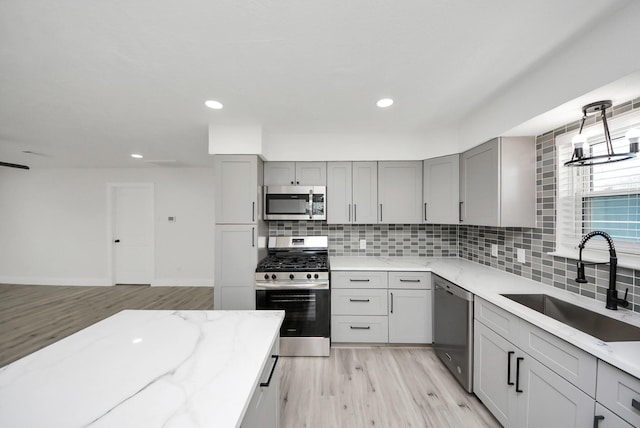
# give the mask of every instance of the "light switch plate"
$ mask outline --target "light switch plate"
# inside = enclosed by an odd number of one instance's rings
[[[491,256],[494,257],[498,257],[498,245],[496,244],[491,244]]]
[[[365,250],[366,248],[366,240],[364,239],[360,239],[359,244],[360,242],[360,248],[361,250]]]
[[[526,263],[525,250],[525,249],[518,248],[517,251],[517,261],[521,263]]]

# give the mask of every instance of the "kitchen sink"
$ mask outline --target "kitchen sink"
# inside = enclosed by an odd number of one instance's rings
[[[640,341],[640,328],[617,320],[575,305],[549,295],[539,293],[537,294],[502,294],[502,296],[579,330],[606,342],[633,341]]]

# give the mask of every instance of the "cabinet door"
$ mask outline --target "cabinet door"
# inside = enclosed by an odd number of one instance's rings
[[[377,219],[378,193],[378,187],[377,162],[355,162],[352,164],[353,172],[353,183],[352,187],[353,191],[353,211],[352,216],[354,224],[374,224],[378,223]]]
[[[327,191],[326,198],[327,224],[348,224],[352,222],[352,162],[327,162]]]
[[[221,224],[251,224],[256,223],[258,216],[258,196],[259,192],[258,169],[258,161],[256,156],[250,155],[217,155],[214,160],[215,176],[215,222]]]
[[[514,426],[525,428],[543,427],[548,428],[576,428],[593,426],[595,400],[542,364],[524,352],[520,352],[519,357],[523,358],[520,362],[519,378],[516,382],[522,392],[517,392],[517,419]]]
[[[423,164],[423,219],[424,223],[433,224],[458,224],[459,220],[459,154],[425,160]]]
[[[295,166],[296,176],[296,185],[313,186],[327,186],[327,166],[326,162],[296,162]]]
[[[474,324],[474,363],[473,390],[476,395],[503,426],[514,426],[513,421],[516,409],[515,379],[516,347],[480,322],[475,319]]]
[[[214,309],[233,310],[255,310],[255,280],[254,273],[257,262],[257,234],[256,226],[248,225],[215,225],[215,261],[214,284]]]
[[[422,222],[422,162],[406,161],[398,162],[378,162],[378,202],[379,208],[378,223],[389,224],[416,224]]]
[[[462,205],[461,210],[462,214],[461,219],[462,224],[495,226],[499,226],[500,222],[499,214],[500,210],[500,140],[497,138],[465,152],[461,156],[461,172],[460,195]]]
[[[288,186],[295,185],[296,176],[295,175],[296,171],[295,162],[264,162],[264,185],[269,186]]]
[[[389,343],[419,343],[421,344],[432,343],[432,296],[430,290],[389,289]]]
[[[279,339],[276,338],[275,343],[270,352],[268,361],[259,379],[259,383],[268,383],[268,386],[263,386],[257,385],[242,422],[240,426],[243,428],[279,428],[279,387],[281,374],[279,365],[282,363],[272,356],[278,355],[278,345]],[[271,380],[268,379],[271,374]]]

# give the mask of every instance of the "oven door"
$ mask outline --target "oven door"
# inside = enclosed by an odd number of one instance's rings
[[[285,310],[285,316],[280,333],[280,337],[330,337],[330,289],[271,289],[269,290],[256,290],[256,309],[261,310]]]

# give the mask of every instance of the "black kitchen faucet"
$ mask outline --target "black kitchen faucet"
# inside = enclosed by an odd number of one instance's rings
[[[577,278],[574,280],[578,283],[587,283],[585,275],[585,264],[582,260],[582,251],[587,241],[596,236],[602,236],[608,243],[610,257],[609,264],[609,286],[607,290],[606,303],[606,309],[617,310],[619,305],[625,308],[629,306],[629,303],[627,299],[628,293],[628,287],[626,290],[624,298],[620,299],[617,295],[616,284],[617,262],[617,257],[614,244],[610,235],[601,231],[592,231],[584,236],[578,245],[579,249],[579,259],[577,263]]]

